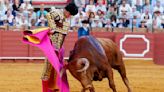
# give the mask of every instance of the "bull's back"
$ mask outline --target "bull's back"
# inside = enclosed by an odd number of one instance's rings
[[[75,44],[74,51],[77,51],[73,53],[77,55],[75,56],[82,57],[87,57],[87,59],[88,59],[92,62],[97,64],[95,65],[101,65],[98,63],[106,63],[107,61],[106,55],[103,47],[99,41],[95,38],[91,36],[87,36],[80,38]]]
[[[105,53],[101,44],[97,39],[91,36],[86,36],[84,37],[83,37],[78,40],[76,45],[78,45],[78,48],[83,48],[83,50],[86,49],[94,49],[96,51],[98,51],[96,52],[102,55],[105,55]]]
[[[98,38],[99,43],[100,42],[104,49],[109,62],[113,67],[116,66],[117,66],[123,63],[122,60],[122,55],[118,47],[111,39],[103,38]]]

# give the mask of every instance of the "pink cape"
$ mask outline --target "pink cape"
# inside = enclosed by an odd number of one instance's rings
[[[63,67],[63,62],[60,63],[59,58],[61,61],[61,59],[63,60],[64,49],[63,48],[59,50],[59,54],[58,56],[56,55],[54,46],[52,45],[50,39],[48,35],[48,32],[51,30],[47,29],[44,29],[42,30],[41,31],[34,34],[33,34],[31,30],[31,32],[29,31],[24,31],[24,35],[23,42],[27,44],[29,44],[33,46],[35,46],[41,49],[45,55],[48,59],[48,60],[52,65],[55,70],[56,70],[57,74],[57,80],[56,78],[57,83],[56,83],[59,88],[60,92],[69,92],[69,87],[67,79],[66,71],[65,70],[61,78],[60,73],[60,72]],[[49,89],[48,88],[47,82],[46,81],[42,81],[43,92],[55,92]],[[35,43],[34,41],[29,40],[29,38],[27,37],[31,37],[36,39],[40,42],[39,43]]]

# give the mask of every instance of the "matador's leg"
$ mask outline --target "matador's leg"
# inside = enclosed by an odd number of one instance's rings
[[[53,48],[60,49],[62,47],[63,43],[64,40],[70,26],[69,27],[69,23],[65,22],[64,19],[61,18],[65,18],[64,17],[63,13],[62,13],[55,11],[53,11],[51,12],[46,15],[46,19],[47,17],[49,27],[53,30],[51,31],[54,32],[51,36],[50,34],[50,38],[52,42],[52,45],[55,47]],[[56,85],[55,86],[56,80],[56,72],[55,70],[49,62],[47,62],[45,63],[45,67],[42,77],[42,79],[47,79],[52,81],[50,82],[55,82],[53,83],[55,87]],[[61,61],[59,57],[59,60],[62,64],[62,59]],[[58,55],[61,53],[56,53],[58,57]],[[49,85],[50,88],[50,86],[52,87],[53,85]],[[53,90],[56,92],[55,89]],[[51,80],[52,79],[54,80]]]
[[[47,81],[49,78],[51,73],[52,67],[52,66],[48,61],[46,57],[43,70],[41,78],[42,80]]]
[[[43,68],[42,78],[41,76],[42,80],[49,81],[51,82],[48,82],[48,85],[49,89],[56,91],[55,92],[59,91],[58,87],[56,85],[56,72],[52,65],[49,63],[47,59],[45,59],[44,70]],[[51,42],[52,40],[52,46],[53,44],[54,48],[58,48],[57,49],[61,48],[62,44],[63,44],[63,40],[65,36],[63,34],[59,33],[54,33],[54,34],[50,36]],[[62,60],[58,60],[61,61],[62,63]]]
[[[56,45],[56,48],[60,48],[62,43],[64,42],[62,40],[64,39],[63,36],[64,38],[63,34],[57,33],[56,33],[50,37],[53,45]],[[48,59],[45,59],[45,63],[43,73],[41,78],[44,80],[48,79],[50,75],[51,69],[52,71],[52,65],[46,60]]]

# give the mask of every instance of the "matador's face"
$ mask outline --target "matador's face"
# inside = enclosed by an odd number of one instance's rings
[[[66,18],[70,18],[71,16],[70,12],[68,12],[68,11],[64,9],[64,15]]]

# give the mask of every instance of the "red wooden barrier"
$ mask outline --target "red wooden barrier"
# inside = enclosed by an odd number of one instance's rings
[[[156,64],[160,64],[164,65],[164,33],[156,33],[154,34],[155,38],[155,43],[154,48],[155,46],[154,53],[154,61]]]
[[[1,34],[1,39],[0,37],[1,41],[1,52],[0,50],[1,54],[0,55],[3,57],[23,57],[28,56],[28,45],[22,43],[21,38],[22,38],[22,34],[21,32],[7,31],[2,31]]]
[[[113,32],[91,32],[91,35],[95,36],[93,37],[104,38],[108,38],[113,40],[114,42],[115,38],[115,33]]]
[[[91,35],[96,36],[94,37],[109,38],[116,42],[120,48],[120,49],[123,53],[125,57],[132,58],[153,58],[155,63],[158,64],[164,64],[164,41],[164,33],[153,33],[155,34],[147,33],[115,33],[107,31],[105,32],[101,32],[97,31],[99,32],[91,32]],[[6,31],[0,31],[0,58],[5,57],[41,57],[45,56],[43,54],[38,48],[27,45],[23,43],[22,42],[22,32]],[[69,55],[69,51],[72,50],[76,40],[77,40],[77,32],[71,32],[66,36],[65,40],[64,45],[63,45],[65,49],[65,57],[68,57]],[[21,59],[20,62],[22,61]]]
[[[65,57],[68,57],[69,55],[70,50],[72,50],[74,46],[75,42],[76,40],[77,42],[78,37],[76,32],[69,32],[66,37],[63,45],[65,49]]]

